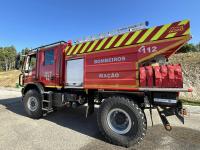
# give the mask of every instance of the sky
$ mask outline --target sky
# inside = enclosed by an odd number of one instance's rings
[[[19,52],[24,48],[34,48],[42,45],[64,40],[66,41],[80,39],[92,35],[111,31],[115,29],[132,25],[146,21],[149,21],[149,27],[175,22],[185,19],[189,19],[191,22],[191,26],[192,40],[189,42],[196,44],[200,41],[200,1],[198,0],[145,0],[69,0],[0,0],[0,47],[14,45]]]

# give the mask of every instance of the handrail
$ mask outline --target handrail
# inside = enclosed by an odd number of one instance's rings
[[[44,45],[30,50],[32,51],[36,51],[42,48],[48,47],[55,46],[59,44],[66,43],[65,41],[57,41],[59,42],[55,42],[50,44]]]

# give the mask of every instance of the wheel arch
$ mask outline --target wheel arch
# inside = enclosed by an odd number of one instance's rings
[[[24,88],[22,90],[22,95],[24,96],[28,90],[29,91],[31,89],[33,89],[37,91],[41,94],[45,93],[44,92],[44,88],[42,84],[40,83],[28,83],[30,84],[26,84]]]

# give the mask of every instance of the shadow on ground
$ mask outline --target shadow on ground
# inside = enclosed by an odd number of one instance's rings
[[[87,118],[85,116],[86,107],[84,106],[82,106],[75,109],[71,108],[64,108],[54,112],[40,119],[44,119],[52,122],[57,124],[58,125],[68,128],[86,135],[96,138],[100,140],[104,140],[104,139],[99,132],[97,123],[96,116],[97,109],[95,109],[95,113],[91,115]],[[27,117],[26,113],[23,107],[23,103],[21,101],[21,97],[16,97],[18,98],[13,98],[0,100],[0,105],[2,105],[8,110],[22,116],[26,116]]]
[[[84,150],[92,150],[96,149],[100,150],[113,149],[124,149],[124,148],[107,143],[101,135],[98,130],[96,118],[96,112],[87,119],[85,117],[85,107],[81,107],[77,109],[66,109],[60,110],[51,114],[46,117],[41,118],[55,123],[58,125],[65,127],[94,138],[90,143],[81,148]],[[188,128],[177,127],[173,127],[173,130],[170,132],[165,131],[162,125],[157,125],[148,128],[147,134],[144,140],[141,144],[135,146],[128,149],[165,149],[183,149],[181,150],[189,149],[200,150],[200,131],[195,130]],[[23,108],[20,97],[17,98],[15,98],[0,100],[0,105],[3,105],[6,109],[22,116],[27,116]]]
[[[200,131],[195,130],[187,128],[175,127],[174,126],[172,132],[165,131],[161,125],[155,125],[157,126],[149,127],[147,134],[143,141],[138,145],[133,146],[129,148],[127,148],[127,150],[176,150],[199,150],[200,148]],[[108,150],[106,149],[113,150],[117,150],[126,149],[126,148],[121,147],[113,145],[110,144],[103,141],[98,140],[94,140],[85,146],[80,149],[83,150],[94,150],[92,149],[101,150]]]

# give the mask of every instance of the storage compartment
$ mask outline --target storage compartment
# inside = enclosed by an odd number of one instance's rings
[[[82,87],[83,85],[84,68],[84,59],[74,59],[72,60],[67,60],[66,63],[66,86],[77,87]]]

